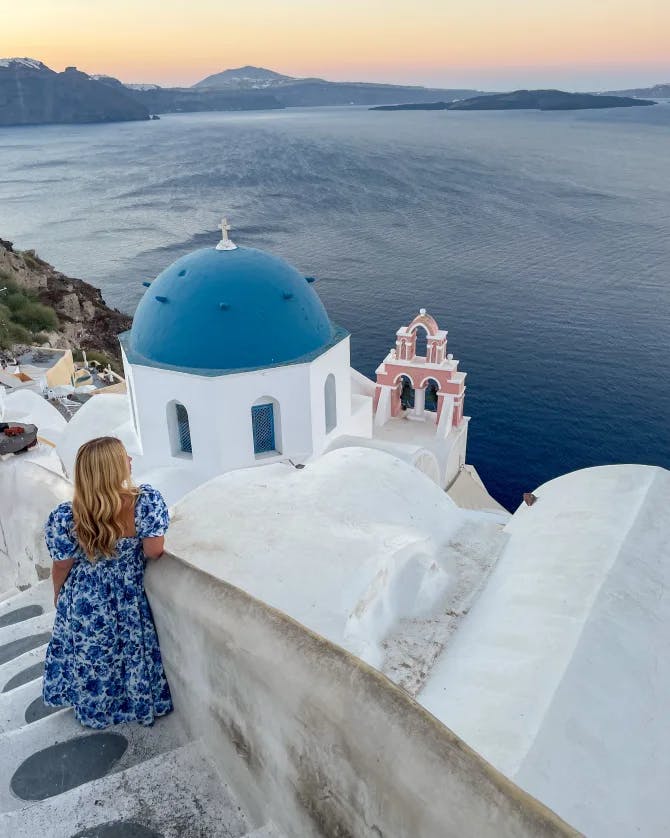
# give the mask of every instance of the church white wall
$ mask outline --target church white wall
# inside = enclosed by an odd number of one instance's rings
[[[469,423],[469,418],[466,416],[461,424],[458,428],[452,426],[447,441],[447,449],[444,458],[444,462],[442,478],[443,480],[442,487],[447,488],[456,478],[461,468],[466,462],[467,439]]]
[[[251,408],[260,398],[269,397],[278,401],[280,414],[281,452],[276,458],[306,458],[311,452],[311,418],[309,401],[304,396],[308,389],[309,373],[306,365],[294,365],[255,372],[214,377],[201,376],[141,366],[133,367],[138,418],[141,428],[143,458],[142,469],[149,469],[170,465],[193,470],[204,480],[228,470],[251,466],[274,459],[269,454],[258,460],[254,454]],[[167,409],[176,400],[188,411],[193,456],[173,452]]]
[[[133,367],[126,363],[125,353],[122,348],[122,352],[124,367],[124,374],[126,382],[127,394],[132,427],[136,437],[136,443],[135,450],[137,454],[142,454],[142,442],[141,431],[138,419],[137,412],[136,394],[135,393],[136,388]]]
[[[320,455],[332,439],[349,431],[351,415],[350,339],[347,335],[346,338],[313,361],[309,366],[309,380],[312,421],[313,449],[313,456]],[[326,431],[325,394],[325,382],[331,372],[335,376],[336,392],[337,425],[328,433]]]
[[[308,385],[308,372],[305,366],[282,367],[263,371],[212,377],[194,375],[149,367],[134,366],[135,395],[142,438],[143,468],[153,468],[169,465],[192,469],[205,479],[220,472],[256,465],[258,461],[254,454],[251,407],[258,399],[268,396],[279,403],[282,457],[308,456],[311,451],[309,402],[303,396]],[[173,451],[167,410],[176,400],[188,410],[193,456]],[[265,460],[272,459],[271,455],[266,455]]]
[[[219,473],[284,459],[301,462],[322,451],[327,441],[348,426],[351,415],[351,385],[349,371],[349,339],[347,338],[310,363],[280,366],[268,369],[213,377],[196,375],[156,368],[124,363],[133,396],[140,433],[143,470],[172,466],[193,471],[203,481]],[[254,453],[251,406],[265,398],[274,400],[279,407],[275,417],[275,436],[279,451],[275,456],[269,453],[257,457]],[[175,402],[182,404],[188,412],[193,456],[174,450],[167,407]],[[325,434],[325,381],[331,373],[335,376],[338,423],[330,434]]]

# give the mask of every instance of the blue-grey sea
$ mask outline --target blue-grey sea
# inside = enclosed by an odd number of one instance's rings
[[[64,272],[100,285],[108,302],[131,313],[144,289],[141,284],[188,250],[217,242],[220,216],[229,215],[237,242],[276,252],[319,280],[317,288],[333,320],[351,330],[353,364],[369,377],[393,343],[395,330],[425,306],[449,332],[449,348],[467,373],[466,413],[471,415],[469,457],[495,497],[512,509],[522,492],[566,471],[603,463],[638,462],[670,466],[670,103],[656,107],[567,113],[372,112],[361,108],[297,109],[273,112],[166,115],[160,121],[88,126],[50,126],[0,129],[0,236],[37,252]]]

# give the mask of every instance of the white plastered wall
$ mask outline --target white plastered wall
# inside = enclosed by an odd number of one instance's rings
[[[346,338],[313,361],[310,365],[310,396],[312,416],[313,456],[319,456],[334,439],[342,435],[351,433],[352,413],[352,395],[350,361],[350,340],[348,336]],[[330,433],[326,433],[325,388],[325,382],[332,372],[336,382],[336,409],[337,423]]]
[[[285,365],[257,371],[216,376],[204,376],[139,365],[130,365],[124,355],[124,367],[134,398],[142,450],[142,469],[172,466],[192,470],[197,483],[227,471],[287,459],[300,462],[323,450],[326,440],[342,432],[351,414],[351,390],[349,366],[349,339],[346,338],[310,363]],[[254,453],[251,406],[266,398],[274,400],[279,405],[279,415],[275,419],[278,454],[258,457]],[[168,419],[168,405],[180,402],[187,409],[193,456],[175,452]],[[329,373],[335,374],[338,420],[336,428],[326,438],[325,427],[324,384]]]

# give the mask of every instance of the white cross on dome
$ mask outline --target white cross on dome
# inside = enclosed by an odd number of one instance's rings
[[[230,240],[228,234],[231,228],[226,217],[223,217],[220,225],[219,226],[222,232],[222,238],[215,248],[218,250],[233,250],[238,247]]]

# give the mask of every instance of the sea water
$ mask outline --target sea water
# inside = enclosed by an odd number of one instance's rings
[[[565,471],[606,463],[639,462],[670,466],[670,104],[650,108],[558,113],[373,112],[360,108],[298,109],[268,112],[165,115],[159,121],[85,126],[45,126],[0,129],[0,236],[37,252],[60,270],[101,287],[107,302],[131,313],[149,280],[181,254],[217,242],[220,216],[229,216],[234,241],[275,252],[318,280],[316,287],[333,320],[352,331],[352,363],[369,377],[394,342],[395,331],[425,306],[449,332],[449,349],[467,374],[466,413],[471,416],[468,456],[495,497],[512,509],[522,493]]]

